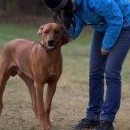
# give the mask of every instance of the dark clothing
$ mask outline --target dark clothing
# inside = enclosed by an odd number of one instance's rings
[[[114,47],[111,51],[108,56],[102,56],[101,53],[101,49],[102,41],[104,37],[104,33],[96,32],[94,33],[92,45],[91,49],[90,62],[90,71],[89,76],[90,76],[89,101],[89,106],[86,114],[88,119],[99,120],[105,120],[113,122],[116,114],[120,106],[121,92],[121,76],[120,74],[122,69],[122,65],[124,61],[130,47],[130,28],[125,28],[127,29],[122,29],[119,38],[118,38]],[[105,97],[104,99],[104,76],[106,80],[106,93]],[[105,76],[104,74],[105,72]]]

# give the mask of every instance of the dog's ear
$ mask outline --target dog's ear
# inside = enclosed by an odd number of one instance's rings
[[[61,31],[61,39],[62,45],[64,45],[70,42],[70,37],[68,36],[67,29],[62,25],[60,25]]]
[[[37,32],[38,35],[41,35],[43,32],[44,25],[41,25]]]

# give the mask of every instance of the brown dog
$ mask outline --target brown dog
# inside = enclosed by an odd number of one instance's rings
[[[61,47],[63,43],[67,42],[65,37],[62,35],[63,27],[55,23],[47,23],[49,24],[42,25],[38,31],[39,32],[37,33],[42,35],[42,40],[40,44],[29,40],[23,39],[19,39],[13,40],[7,43],[7,44],[3,50],[0,57],[0,116],[3,108],[2,98],[6,83],[10,76],[14,76],[18,74],[19,77],[23,79],[23,80],[27,86],[30,92],[32,101],[32,107],[34,112],[36,116],[40,122],[42,130],[50,130],[51,128],[50,115],[51,105],[52,99],[56,89],[57,82],[61,74],[62,70],[62,62]],[[43,95],[43,89],[45,84],[48,84],[48,86],[45,103],[44,104]]]

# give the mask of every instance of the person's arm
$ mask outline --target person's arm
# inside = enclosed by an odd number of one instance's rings
[[[123,16],[118,6],[114,1],[115,0],[89,0],[89,4],[91,8],[94,12],[99,14],[99,15],[103,16],[105,20],[107,23],[107,27],[103,41],[102,46],[101,52],[102,51],[104,51],[109,52],[115,44],[117,39],[118,39],[119,35],[123,25]]]
[[[76,14],[75,17],[75,31],[72,25],[71,26],[69,30],[67,31],[69,36],[71,40],[73,40],[77,38],[81,32],[85,24]]]

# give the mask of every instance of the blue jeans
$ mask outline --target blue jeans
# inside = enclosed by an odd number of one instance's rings
[[[109,121],[113,122],[116,114],[119,109],[120,105],[121,93],[121,72],[123,63],[130,47],[130,28],[125,28],[127,29],[122,29],[122,30],[118,39],[116,42],[115,46],[113,48],[110,52],[108,56],[102,56],[101,53],[101,46],[104,35],[104,33],[96,32],[94,32],[91,50],[90,59],[90,63],[89,82],[89,100],[88,107],[86,111],[86,116],[88,119],[97,120],[102,120]],[[106,86],[106,92],[104,95],[104,82]]]

